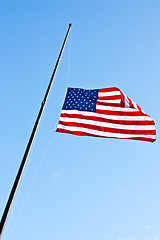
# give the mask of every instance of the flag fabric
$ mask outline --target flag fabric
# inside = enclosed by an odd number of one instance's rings
[[[119,89],[115,87],[109,88],[89,90],[77,88],[68,88],[66,96],[59,120],[58,126],[56,132],[68,133],[83,136],[89,136],[100,137],[113,138],[126,139],[139,140],[153,142],[156,140],[156,135],[155,126],[154,122],[151,117],[144,112],[136,103],[129,98]]]

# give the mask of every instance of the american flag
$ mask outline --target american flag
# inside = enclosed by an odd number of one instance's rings
[[[58,126],[56,132],[68,133],[83,136],[105,137],[110,138],[129,139],[146,141],[153,142],[156,140],[156,135],[155,126],[154,122],[151,117],[144,112],[136,103],[129,98],[119,89],[115,87],[108,88],[89,90],[77,88],[68,88],[66,96],[59,120]]]

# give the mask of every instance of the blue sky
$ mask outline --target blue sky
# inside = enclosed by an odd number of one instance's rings
[[[59,1],[43,0],[13,1],[9,0],[0,2],[0,74],[1,78],[0,85],[1,92],[0,97],[1,102],[0,141],[0,214],[2,214],[15,177],[36,118],[68,27],[69,22],[73,24],[47,103],[22,179],[19,186],[3,233],[2,240],[36,240],[54,240],[160,240],[160,196],[159,185],[160,181],[159,126],[159,107],[160,97],[159,93],[160,63],[160,1],[138,0],[133,1],[121,0],[104,0]],[[68,134],[54,133],[64,99],[65,92],[67,86],[85,88],[89,89],[111,87],[115,86],[121,89],[153,118],[156,124],[157,136],[157,141],[152,144],[146,142],[73,136]]]

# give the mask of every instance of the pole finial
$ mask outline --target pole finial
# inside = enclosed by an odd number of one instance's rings
[[[72,24],[70,22],[69,27],[72,27]]]

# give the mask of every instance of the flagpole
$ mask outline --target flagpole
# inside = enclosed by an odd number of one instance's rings
[[[37,128],[41,118],[45,104],[47,100],[52,83],[57,69],[61,57],[66,41],[72,24],[69,24],[69,26],[60,52],[58,58],[53,72],[47,89],[43,100],[41,104],[41,108],[40,109],[34,126],[32,132],[27,146],[20,166],[11,191],[9,197],[4,211],[1,219],[0,226],[0,238],[1,238],[4,226],[8,216],[11,205],[19,183],[24,167],[33,141],[36,133]]]

